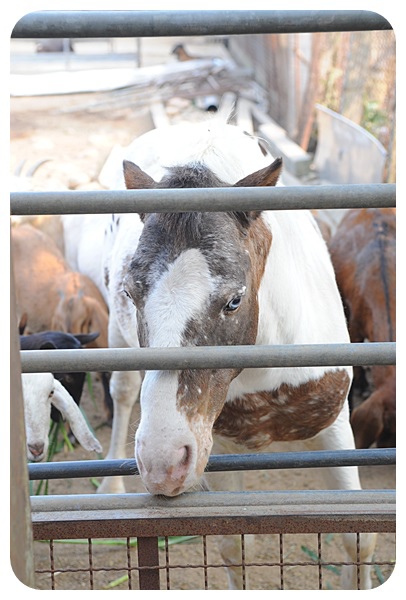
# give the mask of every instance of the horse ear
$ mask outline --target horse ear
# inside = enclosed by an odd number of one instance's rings
[[[123,164],[123,170],[126,187],[128,189],[152,189],[156,187],[156,183],[153,178],[152,178],[137,165],[130,161],[124,159]],[[145,216],[144,212],[139,214],[141,220],[144,222],[145,220]]]
[[[282,158],[278,158],[270,165],[251,174],[245,177],[234,184],[234,187],[258,187],[275,186],[282,170]],[[245,226],[249,225],[253,221],[261,215],[261,211],[244,211],[246,212],[238,213],[237,215],[241,223]]]
[[[137,165],[130,161],[124,159],[123,164],[123,169],[125,182],[127,189],[150,189],[156,187],[156,182],[145,172]]]
[[[237,187],[256,187],[275,186],[277,182],[281,172],[282,168],[282,158],[276,158],[272,164],[264,168],[253,173],[238,181],[234,186]]]

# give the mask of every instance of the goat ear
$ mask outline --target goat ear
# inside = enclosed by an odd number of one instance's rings
[[[102,447],[97,439],[93,435],[90,430],[82,413],[71,396],[58,380],[54,379],[54,392],[51,398],[51,402],[62,414],[69,423],[75,436],[81,445],[87,450],[91,451],[102,452]]]
[[[282,158],[278,158],[270,165],[251,174],[245,177],[234,184],[234,187],[262,187],[275,186],[279,178],[282,168]],[[246,211],[242,213],[236,213],[241,222],[246,225],[256,219],[261,213],[261,211]]]
[[[90,343],[99,337],[100,333],[101,332],[92,332],[94,333],[82,334],[73,334],[76,339],[80,342],[81,346],[85,346],[85,345]]]
[[[151,177],[137,165],[130,161],[124,159],[123,164],[123,168],[125,183],[127,189],[154,189],[157,185],[153,178]],[[145,214],[140,212],[140,219],[144,222],[145,218]]]
[[[19,328],[19,333],[20,335],[24,335],[24,332],[27,326],[28,319],[28,315],[25,311],[21,316],[20,320],[18,328]]]
[[[49,341],[45,341],[41,343],[40,348],[41,349],[57,349],[57,347],[53,342]]]

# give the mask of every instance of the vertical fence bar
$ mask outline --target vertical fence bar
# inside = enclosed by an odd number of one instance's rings
[[[29,587],[34,587],[33,533],[32,531],[28,476],[26,441],[21,375],[20,346],[17,325],[18,321],[16,307],[16,299],[12,255],[10,250],[10,310],[10,362],[11,366],[10,379],[10,430],[11,434],[10,441],[10,562],[15,576],[24,584]]]
[[[322,561],[322,538],[320,533],[318,533],[317,536],[318,558],[318,574],[319,590],[323,590],[323,584]]]
[[[137,544],[138,551],[139,577],[139,585],[141,590],[159,590],[160,588],[159,568],[153,568],[159,566],[158,537],[138,537]]]
[[[92,539],[88,537],[88,552],[89,572],[89,580],[90,590],[93,590],[94,588],[93,566],[93,556],[92,543]]]
[[[131,550],[131,540],[128,536],[126,540],[127,559],[127,563],[128,583],[128,589],[132,591],[132,579]]]
[[[166,580],[166,589],[169,590],[171,589],[170,582],[170,568],[169,564],[170,559],[169,554],[169,540],[167,536],[165,538],[165,560]]]

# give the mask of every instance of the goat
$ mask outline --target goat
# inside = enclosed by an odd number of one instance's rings
[[[51,239],[43,232],[28,224],[23,224],[11,228],[11,236],[18,315],[27,314],[26,334],[38,333],[50,330],[74,334],[99,334],[87,343],[89,347],[106,348],[107,344],[108,309],[100,290],[89,277],[81,273],[71,270],[63,255]],[[110,419],[112,418],[112,401],[108,388],[109,374],[101,373],[105,395],[105,403]]]
[[[68,333],[57,331],[45,331],[40,333],[27,335],[22,335],[22,325],[20,321],[20,350],[27,350],[52,349],[81,349],[93,341],[98,337],[99,333],[73,335]],[[79,372],[77,373],[53,373],[54,377],[64,386],[75,402],[79,406],[83,390],[86,372]],[[53,406],[51,408],[51,417],[54,422],[59,422],[62,417],[60,412]]]
[[[98,441],[91,432],[79,408],[62,384],[50,373],[22,373],[22,383],[28,460],[38,462],[44,459],[47,455],[49,440],[48,440],[51,405],[58,409],[69,423],[72,430],[79,443],[88,451],[102,452],[102,447]]]
[[[11,228],[11,234],[18,314],[28,313],[27,333],[36,333],[46,330],[57,330],[69,333],[99,333],[99,338],[92,343],[92,347],[107,347],[108,310],[101,293],[89,277],[70,269],[62,254],[47,235],[27,224]]]
[[[329,245],[330,252],[336,275],[337,282],[348,317],[350,337],[352,342],[374,342],[395,341],[396,315],[396,276],[395,253],[396,223],[395,209],[388,208],[350,209],[340,223]],[[396,371],[394,365],[371,367],[368,373],[372,386],[368,385],[366,371],[360,368],[354,370],[354,381],[350,397],[352,403],[356,394],[371,394],[357,406],[352,405],[351,421],[357,448],[367,448],[374,443],[379,447],[395,447],[396,443]]]

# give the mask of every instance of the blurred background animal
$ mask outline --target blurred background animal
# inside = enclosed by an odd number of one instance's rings
[[[183,45],[184,44],[177,44],[173,49],[171,53],[175,55],[179,61],[183,62],[191,60],[195,60],[204,57],[193,56],[189,54]]]
[[[24,334],[31,334],[49,331],[56,331],[73,334],[97,334],[87,343],[88,347],[99,348],[107,348],[108,309],[102,294],[92,280],[84,274],[71,270],[64,257],[51,238],[43,232],[28,224],[11,227],[12,252],[18,316],[25,315]],[[100,374],[104,391],[104,399],[108,421],[112,419],[113,405],[109,390],[110,374],[104,372]]]
[[[395,342],[396,335],[396,210],[391,208],[350,209],[342,220],[330,242],[329,247],[338,285],[347,314],[350,336],[352,343],[369,342]],[[354,369],[354,380],[350,396],[351,408],[351,422],[358,448],[367,448],[374,444],[380,447],[396,447],[396,367],[392,365],[378,365],[366,369],[359,367]]]

